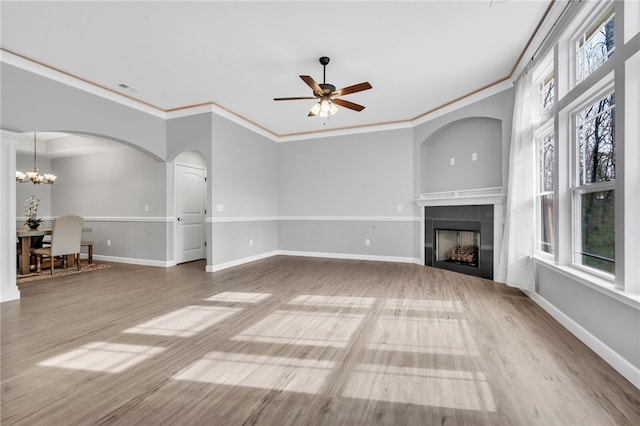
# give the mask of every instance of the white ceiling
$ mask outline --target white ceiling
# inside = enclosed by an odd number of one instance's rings
[[[107,2],[83,1],[63,2],[1,1],[1,48],[166,110],[211,102],[278,136],[412,120],[419,116],[494,83],[512,78],[511,73],[552,1],[479,0],[475,1],[297,1],[223,1]],[[322,68],[318,61],[319,56],[329,56],[331,61],[327,68],[327,81],[340,88],[365,81],[372,83],[373,89],[345,96],[344,99],[367,106],[361,113],[342,108],[330,119],[306,116],[314,101],[273,102],[273,97],[310,96],[312,92],[298,76],[305,73],[322,82]],[[136,88],[136,92],[121,89],[116,86],[124,82]]]

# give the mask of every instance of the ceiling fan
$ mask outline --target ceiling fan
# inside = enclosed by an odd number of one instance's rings
[[[334,114],[338,111],[337,105],[357,111],[362,111],[365,107],[355,103],[338,98],[338,97],[370,89],[373,87],[369,83],[365,82],[342,88],[337,90],[334,85],[326,83],[326,65],[331,61],[329,57],[324,56],[319,58],[319,62],[323,67],[323,83],[319,84],[310,76],[306,75],[300,75],[300,77],[313,91],[313,97],[294,97],[274,98],[274,101],[318,99],[309,112],[307,116],[314,116],[327,117]]]

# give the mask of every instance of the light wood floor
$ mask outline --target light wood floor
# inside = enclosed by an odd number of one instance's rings
[[[519,291],[486,280],[416,265],[287,257],[275,257],[212,274],[204,272],[203,261],[166,269],[116,264],[110,269],[37,282],[24,289],[22,300],[1,304],[2,334],[2,425],[318,425],[640,425],[640,392]]]

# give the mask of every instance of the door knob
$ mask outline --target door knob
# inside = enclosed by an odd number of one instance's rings
[[[183,218],[182,217],[178,217],[177,219],[179,222],[183,221]]]

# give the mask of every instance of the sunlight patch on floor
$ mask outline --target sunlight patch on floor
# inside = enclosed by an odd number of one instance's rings
[[[346,347],[352,335],[360,325],[364,315],[356,314],[317,312],[291,311],[278,310],[274,312],[252,326],[234,336],[232,340],[261,342],[298,345],[306,345],[330,347]]]
[[[229,302],[252,303],[258,303],[263,301],[267,299],[273,295],[270,293],[263,293],[241,292],[223,292],[205,299],[207,301]]]
[[[333,307],[348,308],[370,308],[375,302],[377,298],[367,297],[339,296],[307,295],[300,295],[290,300],[289,304],[309,306]]]
[[[426,299],[394,298],[388,298],[385,303],[384,308],[393,310],[398,309],[416,311],[444,311],[459,312],[465,310],[463,303],[460,301],[437,299]]]
[[[124,333],[132,333],[139,334],[184,337],[189,337],[209,327],[242,310],[241,308],[222,307],[195,305],[191,305],[160,316],[143,323],[124,330]]]
[[[368,364],[358,364],[354,368],[344,389],[343,396],[351,398],[428,406],[481,411],[496,411],[495,403],[487,379],[483,373],[477,372],[457,371]]]
[[[366,349],[393,351],[470,356],[477,356],[478,352],[469,336],[467,323],[454,320],[445,320],[398,316],[380,316],[373,325],[367,338],[365,345]]]
[[[335,364],[334,362],[311,359],[298,359],[234,353],[212,352],[185,369],[176,374],[172,378],[178,380],[202,382],[225,385],[237,386],[304,393],[318,393],[322,387]]]
[[[159,347],[101,342],[93,342],[71,351],[54,357],[38,363],[38,365],[48,367],[54,367],[70,369],[112,373],[120,373],[131,367],[142,362],[165,350]]]

